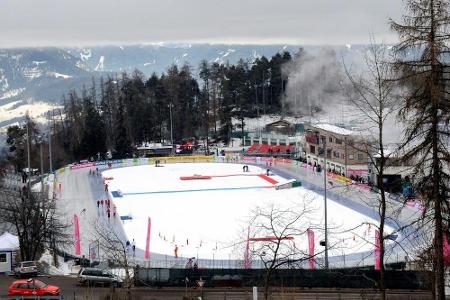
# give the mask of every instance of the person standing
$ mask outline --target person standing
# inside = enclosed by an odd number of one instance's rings
[[[108,206],[107,211],[107,215],[109,221],[110,218],[110,209]]]
[[[179,246],[175,245],[174,252],[174,257],[177,258],[178,258],[178,247]]]
[[[135,239],[133,239],[132,244],[133,257],[135,257],[135,252],[136,248]]]

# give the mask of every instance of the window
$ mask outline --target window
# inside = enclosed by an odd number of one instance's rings
[[[7,254],[5,253],[0,253],[0,263],[4,263],[7,262]]]
[[[342,139],[337,139],[336,137],[335,143],[341,145],[342,143]]]
[[[343,154],[341,154],[341,158],[344,159],[345,157],[345,155]]]
[[[335,151],[334,153],[333,151],[333,154],[335,158],[339,158],[340,157],[340,153]]]
[[[35,280],[34,283],[37,288],[41,289],[46,287],[47,285],[41,281],[37,280]]]
[[[353,154],[349,154],[348,157],[349,160],[353,160],[354,159],[354,155]]]
[[[362,154],[358,154],[358,160],[363,160],[364,159],[364,155]]]
[[[18,285],[17,283],[15,287],[21,289],[26,289],[28,288],[28,284],[26,283],[19,283]]]
[[[310,145],[310,153],[315,154],[315,146]]]
[[[333,141],[332,137],[329,137],[329,142],[332,143]]]

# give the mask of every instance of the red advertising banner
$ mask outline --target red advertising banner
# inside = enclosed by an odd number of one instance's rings
[[[374,253],[375,265],[375,270],[379,270],[380,268],[380,234],[379,230],[375,230],[375,249]]]
[[[151,228],[151,219],[149,216],[148,220],[147,235],[146,241],[145,256],[144,254],[145,259],[149,259],[150,257],[150,246]]]
[[[78,217],[75,213],[74,215],[74,230],[75,248],[75,255],[81,255],[81,250],[80,237],[79,224]]]
[[[309,258],[309,266],[310,270],[313,270],[315,266],[314,255],[315,242],[314,239],[314,233],[312,229],[308,228],[307,230],[308,238]]]
[[[444,232],[443,237],[443,250],[444,262],[446,266],[449,266],[450,264],[450,245],[448,239],[447,234],[448,233]]]

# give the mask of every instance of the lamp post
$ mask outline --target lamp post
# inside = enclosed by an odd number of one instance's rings
[[[48,139],[48,143],[49,159],[49,174],[53,173],[52,155],[52,142],[51,138],[52,134],[51,129],[49,130]]]
[[[329,267],[328,258],[328,239],[327,212],[327,159],[327,149],[326,136],[323,141],[324,151],[324,169],[323,167],[324,175],[324,215],[325,235],[325,268],[327,271]]]
[[[173,104],[172,102],[167,106],[169,107],[170,123],[170,130],[171,144],[172,148],[171,149],[171,155],[173,155],[174,146],[173,139],[173,127],[172,110]]]
[[[27,169],[28,174],[27,187],[27,191],[28,199],[30,196],[30,188],[31,174],[30,155],[30,149],[29,130],[29,117],[27,112],[26,119],[26,128],[27,142],[26,140],[27,146],[27,165],[28,171]]]

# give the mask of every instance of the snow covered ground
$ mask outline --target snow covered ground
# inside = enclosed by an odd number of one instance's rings
[[[146,243],[148,217],[151,217],[151,231],[150,252],[173,256],[175,247],[178,246],[178,256],[187,257],[197,257],[203,259],[243,259],[243,254],[236,250],[236,244],[245,244],[244,236],[255,208],[275,206],[285,208],[305,203],[312,210],[303,221],[304,231],[308,227],[315,228],[315,237],[316,251],[322,250],[318,243],[323,239],[323,197],[302,187],[290,189],[276,190],[273,181],[282,182],[288,179],[273,175],[267,178],[258,174],[265,174],[266,170],[252,165],[248,173],[243,173],[242,164],[198,163],[174,163],[158,167],[147,165],[106,170],[102,174],[109,186],[110,197],[117,208],[117,216],[128,216],[132,219],[121,221],[129,241],[135,240],[137,249],[136,256],[142,259]],[[339,255],[360,252],[373,251],[375,228],[366,223],[377,224],[375,220],[332,201],[328,201],[328,216],[330,255]],[[295,238],[296,247],[307,252],[308,244],[306,234]],[[212,176],[210,180],[180,180],[180,177],[194,175]],[[113,197],[111,193],[120,190],[124,197]],[[387,228],[386,232],[391,232],[393,228]],[[117,218],[114,222],[120,222]]]

